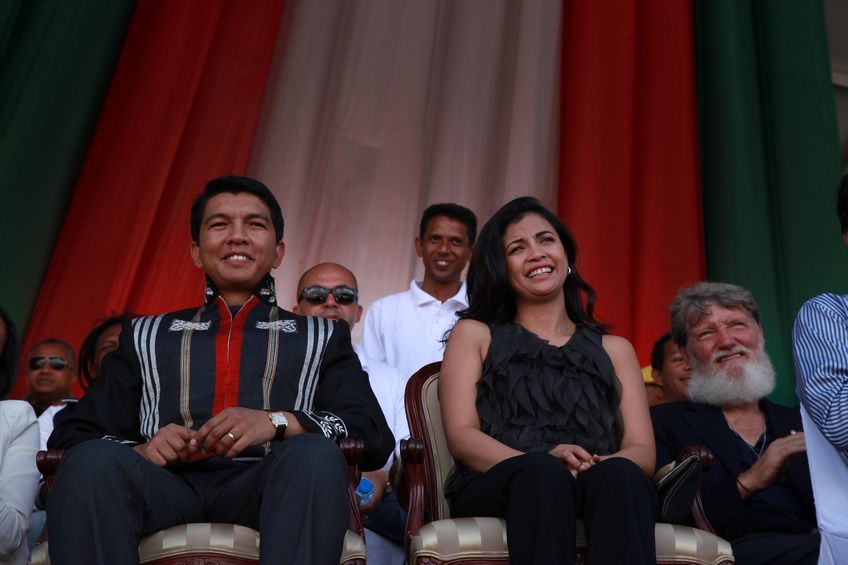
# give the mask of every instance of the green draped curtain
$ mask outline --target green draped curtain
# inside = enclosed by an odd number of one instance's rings
[[[20,330],[24,329],[35,300],[77,176],[85,156],[134,6],[133,0],[55,2],[24,0],[8,0],[0,4],[0,161],[0,239],[3,243],[4,264],[0,274],[0,302],[8,311]]]
[[[790,340],[791,327],[801,302],[822,291],[848,291],[848,259],[843,252],[835,212],[835,192],[840,173],[839,148],[822,4],[808,0],[697,0],[695,6],[701,168],[708,277],[712,280],[737,283],[751,290],[761,307],[768,349],[778,373],[778,387],[772,397],[781,403],[796,404]]]

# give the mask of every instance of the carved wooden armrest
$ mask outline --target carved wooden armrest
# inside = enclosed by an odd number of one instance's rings
[[[36,459],[36,464],[38,469],[44,477],[49,487],[52,487],[57,468],[63,457],[65,450],[43,450],[37,452]]]
[[[406,552],[408,555],[410,542],[413,536],[418,534],[422,526],[424,517],[424,442],[420,439],[411,437],[400,441],[401,459],[403,463],[402,471],[397,491],[397,495],[401,505],[407,509],[407,518],[404,543]]]
[[[361,537],[364,537],[364,532],[363,523],[359,507],[358,501],[355,494],[361,476],[359,465],[364,453],[364,441],[358,438],[345,438],[340,441],[339,445],[343,453],[348,465],[348,494],[350,509],[351,510],[348,528]]]
[[[657,487],[660,507],[660,520],[675,523],[685,523],[687,516],[700,529],[713,533],[715,532],[704,511],[701,495],[701,473],[709,469],[713,461],[713,454],[708,448],[699,445],[686,447],[674,462],[670,463],[659,470],[654,476],[654,480]]]
[[[692,506],[692,517],[695,524],[698,528],[709,532],[715,534],[716,532],[707,517],[703,505],[700,483]],[[714,459],[712,451],[703,446],[690,446],[685,448],[681,456],[687,456],[694,454],[698,456],[701,464],[702,471],[707,471],[713,463]]]

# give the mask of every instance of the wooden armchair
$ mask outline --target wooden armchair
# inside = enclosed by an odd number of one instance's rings
[[[258,563],[260,536],[258,532],[250,528],[234,524],[191,523],[173,526],[142,538],[139,545],[140,563],[147,565],[247,565]],[[340,445],[348,464],[350,518],[340,561],[341,565],[366,565],[364,534],[358,503],[354,493],[360,477],[358,466],[364,452],[364,443],[358,439],[349,438],[341,441]],[[63,454],[62,450],[40,451],[37,455],[37,465],[50,487]],[[30,557],[30,565],[48,565],[50,561],[48,553],[47,530],[46,525],[39,542]]]
[[[501,518],[483,517],[451,519],[448,504],[443,495],[444,482],[454,463],[448,450],[442,427],[437,387],[441,363],[433,363],[420,369],[408,382],[405,394],[405,404],[410,427],[410,439],[401,442],[401,455],[404,471],[399,490],[401,500],[408,508],[405,544],[409,565],[473,564],[488,565],[509,563],[505,523]],[[734,562],[730,544],[712,532],[700,506],[700,499],[696,497],[694,521],[700,528],[662,523],[655,525],[657,564],[679,564],[727,565]],[[576,563],[585,563],[587,545],[582,527],[578,527]],[[711,456],[702,448],[695,448],[683,455],[680,459],[694,455],[709,463]]]

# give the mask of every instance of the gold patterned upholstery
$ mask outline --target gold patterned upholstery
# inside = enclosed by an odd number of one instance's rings
[[[438,394],[438,373],[424,381],[421,387],[420,396],[423,400],[422,407],[423,414],[427,428],[430,432],[429,437],[429,446],[431,450],[433,463],[433,469],[435,473],[435,484],[439,492],[438,505],[434,517],[438,519],[450,518],[450,508],[442,492],[446,480],[454,464],[453,459],[449,452],[441,418]]]
[[[146,563],[156,559],[191,553],[201,550],[205,553],[219,554],[250,559],[258,559],[259,545],[259,534],[254,529],[232,524],[193,523],[189,524],[180,524],[154,533],[142,539],[139,545],[140,563]]]
[[[717,535],[699,529],[686,526],[658,523],[655,527],[656,550],[658,563],[682,563],[698,565],[718,565],[724,563],[733,563],[734,559],[730,543]]]
[[[499,559],[508,560],[505,522],[500,518],[476,517],[433,521],[424,525],[411,542],[410,551],[418,559],[427,557],[446,562],[462,558]],[[713,534],[692,527],[667,524],[655,524],[657,563],[667,563],[701,565],[716,565],[733,561],[732,550],[729,542]],[[577,548],[585,550],[587,545],[582,527],[578,527]]]
[[[407,385],[405,400],[412,439],[402,442],[402,455],[408,480],[409,515],[407,526],[407,552],[410,564],[431,563],[508,563],[507,543],[505,522],[500,518],[484,517],[450,519],[449,507],[443,495],[443,485],[453,465],[453,460],[449,453],[443,430],[437,389],[440,364],[434,363],[423,368],[411,378]],[[655,528],[657,564],[718,565],[732,564],[734,560],[729,542],[709,532],[691,527],[659,523]],[[578,553],[585,555],[587,545],[582,525],[578,521],[577,545]]]
[[[176,525],[142,538],[139,547],[140,564],[145,564],[160,560],[201,554],[205,557],[226,557],[253,563],[259,560],[259,534],[254,530],[240,525],[208,523],[192,523]],[[344,547],[340,563],[345,563],[351,560],[365,560],[365,548],[363,539],[348,529],[345,536]],[[49,565],[48,541],[35,547],[30,557],[30,564],[35,565]]]
[[[506,530],[502,519],[490,517],[474,517],[453,519],[437,520],[423,525],[418,534],[411,541],[410,552],[417,559],[427,556],[445,561],[454,559],[474,557],[487,558],[507,558],[506,545]]]

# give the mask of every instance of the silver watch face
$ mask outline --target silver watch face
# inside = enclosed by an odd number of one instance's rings
[[[269,415],[271,421],[275,427],[287,427],[288,422],[285,416],[280,412],[270,412]]]

